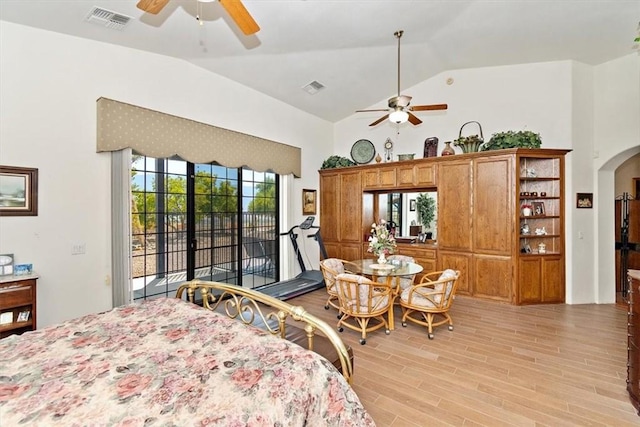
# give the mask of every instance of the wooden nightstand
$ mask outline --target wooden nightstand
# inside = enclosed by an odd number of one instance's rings
[[[36,283],[38,276],[33,274],[22,276],[8,276],[0,277],[0,319],[10,316],[6,313],[11,313],[11,323],[6,323],[0,324],[0,339],[13,334],[20,334],[27,331],[31,331],[36,329]]]

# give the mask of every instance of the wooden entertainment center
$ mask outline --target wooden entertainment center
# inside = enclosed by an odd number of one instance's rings
[[[367,257],[367,238],[372,223],[387,217],[381,198],[392,192],[412,192],[437,191],[437,242],[431,244],[415,243],[398,243],[398,253],[413,256],[426,272],[447,268],[461,270],[458,293],[516,304],[559,303],[565,301],[564,161],[569,150],[551,149],[510,149],[360,166],[320,170],[320,222],[325,246],[329,256],[349,260]],[[525,216],[522,205],[532,205],[534,211]]]

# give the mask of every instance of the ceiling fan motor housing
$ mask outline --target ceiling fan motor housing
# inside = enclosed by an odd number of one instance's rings
[[[404,95],[400,95],[393,97],[388,100],[388,104],[389,108],[396,109],[397,107],[404,108],[408,107],[412,98],[412,97]]]

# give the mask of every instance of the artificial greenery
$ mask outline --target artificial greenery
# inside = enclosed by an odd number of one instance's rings
[[[482,151],[505,149],[512,148],[528,148],[532,149],[541,147],[541,139],[539,134],[526,130],[528,131],[510,131],[494,133],[489,141],[482,146]]]
[[[354,166],[355,162],[345,157],[334,155],[326,159],[323,163],[321,169],[328,169],[344,167]]]
[[[420,193],[416,199],[416,209],[419,222],[426,228],[430,228],[431,222],[435,219],[436,200],[427,193]]]
[[[454,140],[453,145],[461,148],[464,153],[469,153],[476,152],[480,151],[480,147],[484,142],[480,136],[476,135],[470,135],[472,136],[459,137],[458,139]]]

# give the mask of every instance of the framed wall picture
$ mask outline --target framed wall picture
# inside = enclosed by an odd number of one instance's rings
[[[4,166],[0,166],[0,216],[37,216],[37,205],[38,169],[20,167]]]
[[[303,215],[316,215],[316,190],[306,189],[302,189],[302,195]]]
[[[414,199],[410,199],[409,204],[409,210],[412,211],[416,211],[416,200]]]
[[[545,207],[544,202],[532,202],[532,214],[535,216],[544,216],[545,214]]]
[[[576,200],[576,207],[579,208],[586,208],[591,209],[593,206],[593,193],[577,193]]]

